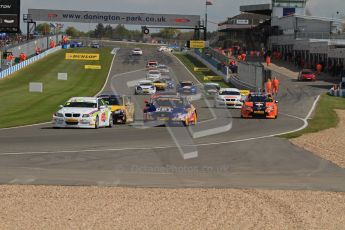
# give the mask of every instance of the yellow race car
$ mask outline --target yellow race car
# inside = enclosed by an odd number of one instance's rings
[[[168,82],[167,84],[166,80],[162,79],[156,79],[158,80],[154,80],[153,83],[156,88],[156,90],[166,90],[168,86]]]
[[[114,124],[116,123],[120,123],[124,124],[134,122],[135,111],[135,107],[133,102],[131,100],[131,96],[117,95],[108,94],[104,94],[97,97],[102,99],[110,106],[112,113],[113,120]]]

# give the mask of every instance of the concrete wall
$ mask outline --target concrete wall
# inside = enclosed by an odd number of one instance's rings
[[[264,81],[264,76],[263,72],[264,68],[262,65],[258,64],[254,64],[243,62],[238,62],[238,78],[240,81],[252,86],[257,90],[263,87]]]

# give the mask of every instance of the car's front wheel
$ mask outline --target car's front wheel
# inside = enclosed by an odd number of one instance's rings
[[[93,128],[98,129],[99,127],[99,118],[97,115],[95,122],[95,127]]]
[[[110,115],[108,128],[112,128],[114,123],[112,115]]]

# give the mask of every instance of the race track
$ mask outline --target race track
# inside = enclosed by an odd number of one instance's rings
[[[241,119],[239,110],[229,110],[228,122],[221,127],[229,127],[229,131],[193,139],[193,131],[181,127],[177,128],[157,127],[147,128],[140,126],[142,112],[137,108],[136,115],[137,121],[132,125],[117,125],[111,129],[86,130],[74,129],[52,129],[51,124],[45,124],[27,127],[0,130],[0,183],[29,184],[89,185],[168,187],[219,187],[252,188],[305,189],[340,191],[345,191],[345,171],[333,164],[294,146],[289,141],[272,136],[298,129],[304,125],[304,120],[309,113],[317,96],[323,92],[326,82],[301,83],[283,76],[279,76],[282,85],[279,97],[279,116],[277,120],[254,119]],[[171,67],[171,76],[178,80],[195,80],[187,70],[173,55],[156,52],[154,47],[144,49],[144,57],[134,58],[129,56],[130,48],[121,49],[115,59],[104,92],[114,92],[130,95],[138,101],[138,108],[142,108],[145,96],[133,96],[134,90],[129,83],[145,77],[145,65],[147,60],[154,59]],[[200,124],[193,128],[195,134],[202,133],[199,129],[214,120],[214,115],[207,100],[199,100],[192,102],[197,106]],[[184,159],[180,149],[184,150],[198,153],[189,159]],[[171,132],[175,133],[175,139],[181,137],[184,145],[178,146],[172,136]]]

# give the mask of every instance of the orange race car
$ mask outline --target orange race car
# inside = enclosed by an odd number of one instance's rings
[[[250,93],[246,98],[241,109],[241,116],[242,118],[263,117],[272,119],[276,119],[278,115],[278,110],[277,101],[275,101],[271,94],[259,93]]]

